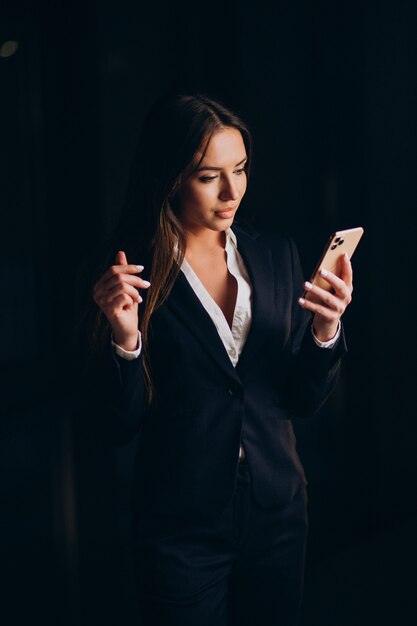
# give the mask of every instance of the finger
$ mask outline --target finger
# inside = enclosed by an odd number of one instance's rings
[[[118,251],[116,255],[115,260],[116,265],[128,265],[126,255],[124,251]]]
[[[137,289],[137,288],[122,281],[114,284],[109,288],[108,286],[99,288],[97,286],[93,291],[93,298],[97,304],[101,307],[106,306],[116,298],[119,294],[126,293],[130,295],[133,299],[135,301],[139,303],[142,299]]]
[[[340,315],[344,313],[345,307],[345,301],[325,290],[316,285],[313,285],[307,281],[303,284],[307,292],[314,295],[313,302],[320,304],[324,304],[335,311]]]
[[[325,319],[330,322],[338,320],[340,316],[336,311],[325,306],[311,301],[303,298],[299,298],[298,303],[301,307],[311,311],[311,312],[316,313],[320,315]]]
[[[120,314],[127,310],[131,309],[136,304],[128,294],[124,293],[116,297],[113,302],[106,306],[107,314],[111,317],[117,318]]]
[[[122,293],[115,297],[112,302],[108,303],[105,298],[97,299],[96,298],[96,302],[99,307],[104,313],[108,319],[113,318],[117,318],[123,311],[128,310],[137,305],[128,294]]]
[[[139,293],[138,289],[143,286],[137,283],[136,277],[128,276],[125,281],[117,276],[110,279],[100,286],[97,284],[93,291],[93,298],[99,306],[111,302],[115,296],[124,292],[129,293],[140,303],[142,299],[138,300]]]
[[[126,265],[111,265],[108,269],[101,277],[96,283],[94,289],[98,289],[102,287],[110,278],[116,276],[120,274],[127,274],[132,275],[137,274],[143,271],[144,267],[143,265],[137,265],[130,264]]]
[[[352,288],[353,282],[353,272],[352,265],[347,253],[345,253],[342,258],[341,273],[340,277],[348,286],[348,287]]]
[[[139,304],[144,300],[140,295],[138,291],[135,287],[126,284],[124,285],[117,285],[110,291],[103,295],[103,301],[108,304],[115,300],[115,298],[124,293],[128,294],[132,299],[135,302]]]
[[[347,298],[351,289],[344,281],[333,273],[328,270],[322,269],[319,272],[321,277],[329,283],[334,289],[336,294],[343,299]]]
[[[124,294],[128,295],[134,303],[139,304],[144,301],[142,297],[136,288],[128,285],[116,285],[112,290],[108,291],[103,291],[98,294],[95,294],[94,299],[100,308],[106,307],[114,302],[120,295]]]
[[[145,280],[140,277],[126,274],[118,274],[111,275],[107,280],[103,280],[97,285],[97,289],[107,291],[113,288],[118,285],[129,284],[138,288],[142,289],[146,289],[150,286],[150,282]]]

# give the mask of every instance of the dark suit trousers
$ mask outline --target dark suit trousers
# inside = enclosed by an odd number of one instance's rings
[[[139,597],[140,626],[252,626],[258,623],[264,626],[293,626],[297,624],[302,594],[306,535],[307,531],[306,492],[303,487],[289,504],[274,508],[263,508],[252,499],[249,466],[244,462],[239,464],[238,477],[232,501],[215,519],[201,522],[162,518],[141,514],[135,525],[135,566]]]

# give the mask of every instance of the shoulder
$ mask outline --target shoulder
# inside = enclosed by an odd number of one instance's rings
[[[250,240],[258,247],[271,250],[273,254],[292,256],[297,253],[295,241],[290,234],[282,230],[272,229],[268,227],[239,222],[234,222],[232,229],[236,235],[239,246],[239,239]]]
[[[303,280],[303,271],[297,247],[294,238],[288,233],[284,231],[269,228],[243,224],[239,222],[233,224],[232,228],[236,235],[237,241],[237,248],[245,256],[247,261],[251,258],[257,258],[266,260],[268,258],[275,275],[290,278],[298,283]]]

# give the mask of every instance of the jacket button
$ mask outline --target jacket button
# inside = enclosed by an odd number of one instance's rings
[[[238,391],[239,389],[239,385],[236,383],[232,383],[228,391],[230,395],[235,395]]]

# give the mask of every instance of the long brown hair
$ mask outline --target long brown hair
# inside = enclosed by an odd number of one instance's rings
[[[140,263],[150,268],[149,280],[152,286],[146,293],[142,292],[143,302],[140,308],[140,328],[142,336],[142,356],[149,404],[153,398],[153,390],[148,351],[148,340],[151,316],[161,306],[168,296],[178,275],[185,253],[186,241],[183,228],[177,216],[176,195],[182,183],[200,164],[195,162],[198,151],[203,155],[213,134],[226,127],[239,129],[244,142],[248,159],[245,170],[249,173],[251,150],[251,136],[243,121],[221,103],[203,95],[170,95],[158,101],[150,111],[144,123],[132,169],[126,203],[105,265],[112,265],[116,250],[126,250],[128,263]],[[91,346],[96,350],[102,348],[109,340],[110,326],[103,313],[93,302],[95,309],[89,333]],[[175,242],[178,247],[178,257],[175,252]]]

